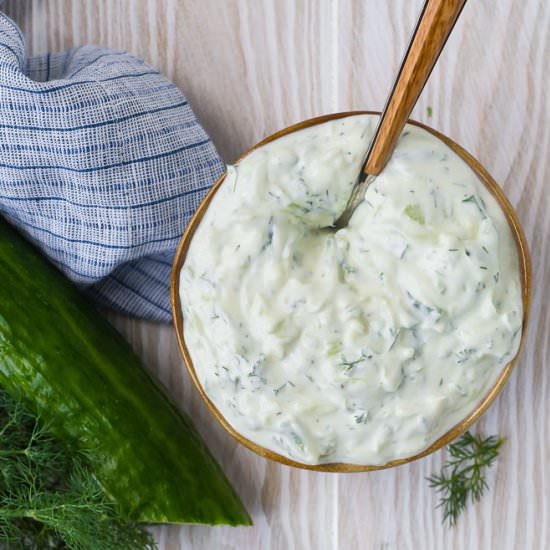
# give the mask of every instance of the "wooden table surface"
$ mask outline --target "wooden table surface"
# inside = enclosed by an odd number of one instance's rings
[[[184,409],[191,413],[199,429],[254,517],[254,528],[171,526],[154,528],[162,549],[235,549],[244,550],[339,549],[550,549],[550,307],[546,288],[550,282],[550,72],[550,3],[546,0],[470,0],[412,116],[449,135],[474,154],[502,186],[517,209],[531,247],[534,269],[534,300],[528,336],[520,360],[504,391],[475,428],[487,434],[497,433],[507,438],[500,459],[490,474],[490,493],[477,506],[471,506],[452,531],[442,526],[436,498],[424,478],[441,467],[443,452],[397,469],[375,473],[336,475],[293,470],[259,458],[234,441],[218,427],[199,399],[181,363],[172,328],[110,316],[165,384]],[[11,0],[4,6],[24,30],[30,53],[54,51],[86,43],[107,45],[140,55],[181,87],[227,162],[265,135],[301,119],[332,111],[381,108],[422,1],[416,0]]]

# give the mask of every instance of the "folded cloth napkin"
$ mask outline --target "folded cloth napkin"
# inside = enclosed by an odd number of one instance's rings
[[[67,277],[88,290],[101,304],[132,315],[159,321],[170,320],[169,280],[175,248],[191,215],[211,185],[223,171],[223,164],[210,140],[196,119],[185,97],[177,87],[142,61],[127,53],[93,46],[84,46],[62,53],[26,58],[23,36],[13,22],[0,13],[0,213],[34,242]]]

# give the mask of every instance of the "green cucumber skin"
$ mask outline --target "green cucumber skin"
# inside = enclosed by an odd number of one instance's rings
[[[150,377],[126,341],[96,310],[93,304],[31,245],[0,218],[0,382],[8,392],[25,401],[33,411],[47,422],[58,437],[85,454],[100,483],[118,504],[121,515],[129,520],[152,523],[192,523],[250,525],[251,519],[220,468],[199,437],[190,420],[169,401],[158,384]]]

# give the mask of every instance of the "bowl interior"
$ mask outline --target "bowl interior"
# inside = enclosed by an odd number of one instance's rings
[[[408,122],[427,130],[441,140],[468,164],[495,198],[506,216],[516,242],[520,267],[523,307],[523,326],[520,346],[516,355],[502,370],[495,383],[479,402],[474,410],[426,449],[414,456],[391,461],[383,465],[360,465],[344,463],[337,463],[314,465],[300,463],[261,446],[244,437],[233,428],[215,406],[206,394],[197,376],[184,338],[182,309],[180,299],[179,274],[194,234],[213,197],[225,179],[225,174],[218,180],[201,203],[184,232],[175,256],[171,281],[171,299],[173,319],[179,346],[186,366],[200,394],[216,418],[233,437],[253,451],[262,456],[290,466],[319,471],[342,472],[370,471],[394,467],[423,457],[446,445],[465,431],[484,413],[503,387],[518,358],[525,336],[531,297],[531,267],[527,244],[521,225],[513,208],[501,189],[479,162],[460,146],[442,134],[416,121]],[[332,120],[360,114],[380,114],[372,111],[354,111],[327,115],[306,120],[274,133],[247,150],[238,160],[243,158],[255,149],[280,137],[311,126]]]

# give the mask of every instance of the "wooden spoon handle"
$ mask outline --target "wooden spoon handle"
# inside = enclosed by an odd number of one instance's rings
[[[377,175],[382,171],[393,151],[399,136],[426,82],[464,5],[467,0],[426,0],[425,4],[387,103],[370,146],[363,169],[368,175]]]

